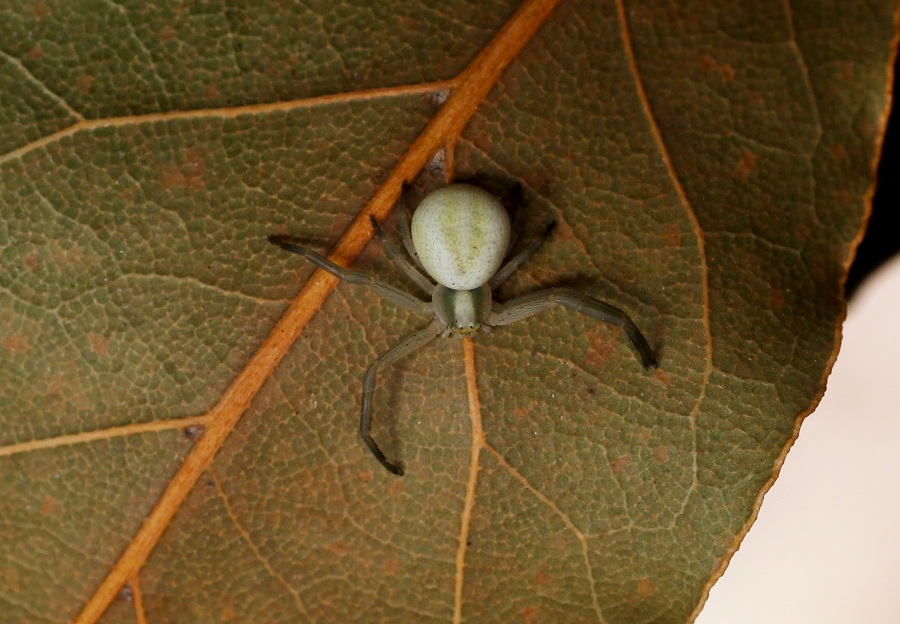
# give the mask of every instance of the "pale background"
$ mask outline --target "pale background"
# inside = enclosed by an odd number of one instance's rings
[[[804,421],[797,441],[787,457],[779,478],[766,496],[758,518],[722,578],[714,587],[696,624],[900,624],[900,362],[900,258],[896,258],[867,279],[850,302],[841,349],[819,408]]]

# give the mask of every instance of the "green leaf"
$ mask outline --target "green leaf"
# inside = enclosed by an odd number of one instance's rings
[[[803,419],[818,402],[837,350],[845,307],[841,287],[865,220],[887,102],[897,9],[895,2],[698,3],[560,2],[534,36],[507,25],[540,26],[546,3],[483,2],[153,3],[32,0],[8,3],[0,15],[0,449],[0,621],[12,622],[130,622],[689,622],[751,523]],[[407,468],[402,480],[382,470],[357,436],[361,375],[378,355],[429,322],[343,283],[321,304],[304,290],[329,292],[308,263],[265,242],[270,233],[297,233],[352,261],[367,237],[367,213],[380,215],[439,147],[419,186],[431,186],[446,173],[496,191],[517,211],[524,240],[556,221],[555,235],[495,293],[500,301],[549,286],[570,285],[628,311],[660,354],[659,370],[645,373],[622,331],[560,308],[475,338],[474,365],[457,340],[439,340],[378,376],[374,437]],[[353,267],[414,292],[416,287],[370,244]],[[463,134],[428,125],[461,101],[475,114],[454,117]]]

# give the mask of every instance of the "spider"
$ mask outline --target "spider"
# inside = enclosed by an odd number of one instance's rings
[[[412,218],[411,230],[405,211],[401,210],[401,232],[404,246],[416,265],[421,268],[435,281],[436,285],[411,264],[387,238],[376,220],[370,217],[373,228],[388,256],[419,286],[432,295],[429,302],[361,273],[345,269],[319,254],[293,242],[290,236],[271,235],[269,241],[288,251],[302,255],[316,266],[349,283],[366,285],[388,300],[418,314],[434,318],[429,326],[412,334],[377,358],[364,373],[359,431],[364,442],[382,466],[395,475],[403,476],[403,465],[388,460],[371,435],[373,400],[377,371],[417,350],[439,335],[470,336],[480,331],[521,321],[555,305],[560,305],[603,321],[622,327],[636,349],[643,366],[648,369],[656,366],[657,360],[647,341],[631,318],[623,310],[568,287],[549,288],[515,298],[503,304],[492,301],[492,291],[512,274],[517,267],[529,258],[553,230],[552,223],[543,235],[503,262],[512,248],[510,220],[501,202],[487,191],[473,185],[456,183],[431,192],[421,201]]]

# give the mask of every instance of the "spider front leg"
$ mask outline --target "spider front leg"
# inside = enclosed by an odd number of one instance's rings
[[[300,245],[292,243],[290,237],[277,235],[272,235],[267,238],[272,243],[286,250],[303,256],[315,265],[333,275],[349,283],[367,286],[386,299],[403,307],[415,313],[425,316],[433,316],[433,308],[430,303],[421,300],[393,286],[384,283],[364,274],[346,269],[336,264],[323,256]]]
[[[445,330],[446,324],[436,319],[430,326],[411,335],[400,343],[383,354],[366,370],[363,379],[363,388],[360,421],[360,433],[363,440],[375,457],[388,471],[399,476],[404,474],[402,464],[389,462],[371,435],[371,426],[373,407],[373,399],[377,370],[382,367],[393,363],[425,345]]]
[[[609,304],[570,288],[552,288],[515,298],[504,304],[494,306],[485,323],[492,326],[511,324],[539,313],[555,305],[560,305],[603,321],[622,327],[638,352],[644,368],[657,367],[657,359],[647,341],[634,322],[625,312]]]

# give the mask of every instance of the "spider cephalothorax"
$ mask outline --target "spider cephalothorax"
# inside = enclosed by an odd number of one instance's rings
[[[532,316],[554,305],[560,305],[622,327],[638,352],[644,368],[656,367],[656,358],[647,341],[629,316],[621,310],[571,288],[550,288],[515,298],[503,304],[492,302],[492,291],[537,249],[544,238],[534,241],[504,263],[510,240],[510,221],[500,201],[483,189],[467,184],[453,184],[434,191],[424,198],[415,211],[410,228],[406,219],[401,219],[403,241],[414,262],[435,281],[436,285],[405,259],[386,238],[377,222],[372,218],[372,225],[386,252],[414,282],[432,295],[430,303],[360,273],[344,269],[319,254],[292,242],[290,237],[270,236],[270,241],[289,251],[303,255],[317,266],[346,281],[369,286],[383,297],[416,313],[434,318],[430,326],[411,335],[376,359],[364,373],[360,429],[363,440],[381,464],[393,474],[403,475],[402,465],[388,461],[370,434],[376,371],[404,357],[439,335],[471,335],[485,328],[510,324]]]

